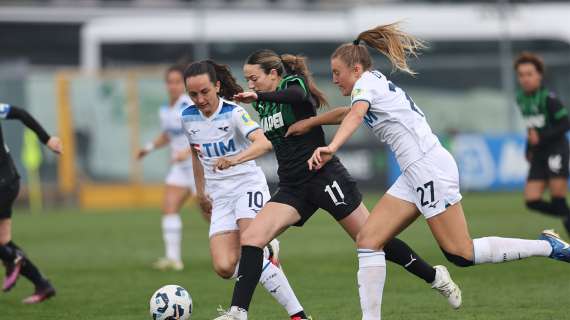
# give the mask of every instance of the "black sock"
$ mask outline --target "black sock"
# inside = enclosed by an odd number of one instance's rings
[[[560,215],[556,212],[553,210],[553,206],[552,203],[547,202],[543,200],[533,200],[531,201],[527,201],[526,204],[527,208],[546,214],[546,215],[559,217]]]
[[[236,283],[234,289],[231,306],[236,306],[243,309],[248,310],[256,287],[259,281],[262,272],[263,254],[263,249],[258,247],[250,246],[241,246],[241,256],[239,264],[238,275],[236,279]]]
[[[567,198],[561,197],[552,197],[551,200],[551,204],[552,212],[559,216],[566,217],[570,216],[570,210],[567,204],[566,199]]]
[[[16,253],[14,249],[7,244],[5,245],[0,245],[0,260],[1,260],[6,264],[12,263],[16,258]]]
[[[301,311],[291,316],[291,318],[295,317],[299,317],[303,319],[307,319],[308,318],[304,311]]]
[[[36,287],[36,288],[40,287],[44,287],[46,285],[47,281],[41,274],[39,270],[32,262],[16,244],[11,241],[8,244],[13,250],[21,252],[24,257],[24,261],[22,265],[21,274],[32,282]]]
[[[384,250],[386,259],[402,266],[409,272],[424,280],[428,283],[432,283],[435,279],[436,274],[436,270],[426,262],[418,255],[404,242],[396,238],[394,238],[385,245]]]
[[[569,236],[570,234],[570,217],[568,217],[563,220],[563,224]]]

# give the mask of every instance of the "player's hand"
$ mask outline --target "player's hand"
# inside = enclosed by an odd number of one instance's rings
[[[55,153],[57,154],[61,154],[63,150],[63,146],[60,138],[55,136],[51,136],[47,143],[47,147]]]
[[[210,222],[211,218],[212,210],[212,199],[207,194],[197,195],[199,205],[201,210],[200,210],[202,215],[206,221]]]
[[[234,101],[238,102],[247,103],[251,103],[257,101],[258,97],[257,93],[253,91],[250,91],[246,92],[242,92],[234,95],[233,97]]]
[[[224,170],[236,165],[236,162],[234,158],[230,157],[222,157],[218,159],[214,165],[214,170]]]
[[[186,149],[188,150],[179,151],[174,154],[172,158],[172,163],[181,162],[185,161],[189,159],[191,155],[191,151],[190,149]]]
[[[328,146],[324,147],[320,147],[315,150],[312,156],[308,161],[309,170],[320,170],[327,162],[331,160],[335,152]]]
[[[149,152],[147,150],[143,149],[139,149],[136,155],[136,159],[139,160],[146,156]]]
[[[311,128],[309,119],[305,119],[296,122],[290,126],[289,127],[285,135],[285,137],[292,136],[297,136],[305,134],[310,131]]]
[[[528,140],[530,145],[535,146],[539,144],[540,140],[539,135],[536,129],[530,129],[528,133]]]

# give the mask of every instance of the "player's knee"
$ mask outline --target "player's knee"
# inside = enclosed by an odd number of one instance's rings
[[[237,261],[223,260],[225,261],[219,261],[214,263],[214,269],[217,274],[222,278],[226,279],[230,279],[234,275],[237,264]]]
[[[357,234],[356,239],[356,244],[357,248],[363,248],[375,250],[380,250],[382,247],[382,243],[381,243],[374,237],[374,233],[369,232],[364,229],[363,229]]]
[[[451,253],[452,252],[447,252],[446,250],[442,249],[442,251],[448,261],[459,267],[468,267],[474,265],[473,258],[472,249],[470,253],[469,251],[468,253],[466,249],[464,252],[459,251]]]
[[[262,248],[270,241],[264,241],[263,236],[264,235],[259,234],[254,233],[256,232],[248,232],[250,230],[249,229],[240,234],[240,242],[241,246],[253,246]]]

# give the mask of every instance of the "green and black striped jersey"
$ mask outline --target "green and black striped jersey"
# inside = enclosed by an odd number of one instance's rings
[[[317,102],[310,92],[305,78],[298,75],[288,75],[282,79],[275,92],[258,92],[258,101],[253,104],[253,108],[258,112],[261,126],[266,136],[271,142],[275,151],[279,167],[278,174],[280,181],[280,185],[296,185],[306,182],[313,174],[308,169],[307,161],[317,147],[325,145],[324,133],[321,127],[312,128],[308,133],[298,136],[285,137],[287,130],[293,123],[316,115]]]
[[[527,129],[536,129],[541,140],[540,145],[542,146],[565,139],[565,133],[569,128],[568,111],[563,105],[556,95],[545,88],[541,88],[531,94],[524,93],[521,89],[517,94],[517,102],[525,122]]]

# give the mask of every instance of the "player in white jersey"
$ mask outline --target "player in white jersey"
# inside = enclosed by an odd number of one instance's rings
[[[211,215],[210,224],[210,248],[214,270],[220,276],[225,279],[236,278],[240,253],[240,233],[245,230],[253,219],[269,199],[270,195],[264,174],[252,159],[272,149],[272,145],[266,138],[259,126],[242,107],[227,100],[243,90],[237,83],[227,66],[219,65],[209,59],[191,64],[184,72],[185,85],[193,104],[182,111],[182,124],[191,147],[197,195],[202,211]],[[264,287],[286,310],[291,318],[301,320],[306,318],[303,308],[296,297],[285,275],[276,262],[272,263],[269,256],[265,256],[262,265],[263,271],[259,281]]]
[[[159,113],[162,133],[138,152],[137,158],[141,159],[155,149],[170,145],[172,163],[165,182],[166,186],[163,203],[162,231],[165,248],[165,256],[154,263],[155,268],[163,270],[182,270],[184,266],[181,257],[182,223],[179,212],[184,204],[195,193],[194,179],[188,143],[181,124],[181,111],[191,104],[191,100],[185,93],[183,77],[183,66],[171,66],[166,73],[166,85],[169,99],[168,104],[161,107]]]
[[[364,43],[376,49],[389,58],[395,68],[408,73],[412,73],[407,64],[407,56],[414,56],[423,46],[422,42],[401,31],[396,23],[361,32],[354,42],[341,45],[331,56],[332,79],[344,96],[351,95],[352,103],[350,110],[339,109],[321,117],[316,123],[339,123],[333,119],[343,119],[340,127],[329,145],[317,148],[308,162],[310,168],[318,171],[364,122],[382,142],[386,143],[394,153],[402,171],[401,175],[375,207],[357,237],[359,268],[357,276],[363,320],[377,320],[381,318],[381,298],[386,275],[383,246],[408,226],[421,214],[425,217],[434,237],[450,262],[462,267],[488,263],[500,263],[535,256],[543,256],[570,263],[570,246],[551,230],[544,230],[539,240],[529,240],[494,237],[471,239],[461,203],[458,168],[451,154],[443,148],[427,123],[425,115],[405,92],[390,81],[380,72],[372,70],[372,59]]]

